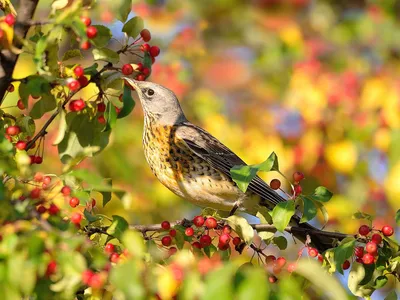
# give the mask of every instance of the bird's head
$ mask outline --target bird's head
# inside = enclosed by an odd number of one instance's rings
[[[138,95],[146,117],[147,116],[153,117],[157,122],[163,125],[171,125],[186,121],[186,119],[175,94],[170,90],[165,87],[155,83],[143,81],[139,81],[128,78],[122,78],[125,80],[132,86],[133,86]]]

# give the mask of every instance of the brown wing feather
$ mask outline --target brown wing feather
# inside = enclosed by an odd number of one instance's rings
[[[222,172],[230,178],[232,178],[230,171],[233,166],[238,165],[247,165],[244,161],[228,148],[206,131],[190,123],[186,122],[179,125],[179,127],[176,132],[176,136],[184,141],[191,150],[197,155],[209,163],[214,168]],[[286,200],[279,195],[266,184],[260,177],[256,176],[250,183],[248,189],[258,195],[263,199],[276,205],[277,204]]]

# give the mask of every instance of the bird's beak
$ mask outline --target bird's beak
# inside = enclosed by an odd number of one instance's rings
[[[131,79],[131,78],[126,77],[122,77],[122,79],[135,89],[137,93],[140,93],[139,81]]]

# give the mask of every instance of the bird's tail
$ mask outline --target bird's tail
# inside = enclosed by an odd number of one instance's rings
[[[317,248],[320,253],[321,253],[330,248],[334,247],[336,242],[342,240],[345,236],[339,235],[334,233],[324,232],[322,230],[318,229],[307,223],[300,223],[300,218],[297,216],[293,216],[291,222],[291,233],[298,239],[304,243],[306,242],[310,243],[313,247]]]

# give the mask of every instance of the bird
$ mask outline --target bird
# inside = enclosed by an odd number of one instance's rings
[[[246,192],[242,192],[233,180],[230,171],[235,166],[247,165],[242,159],[207,131],[191,123],[186,117],[175,94],[169,89],[161,85],[147,81],[139,81],[126,77],[125,81],[137,92],[144,114],[143,147],[146,160],[153,173],[163,185],[177,195],[201,207],[208,207],[233,214],[236,210],[255,215],[262,205],[271,211],[278,203],[288,201],[274,191],[267,183],[257,176],[250,182]],[[321,235],[320,230],[307,223],[300,223],[300,218],[295,214],[289,223],[299,230],[292,230],[292,234],[303,242],[309,242],[322,252],[332,247],[334,240]]]

